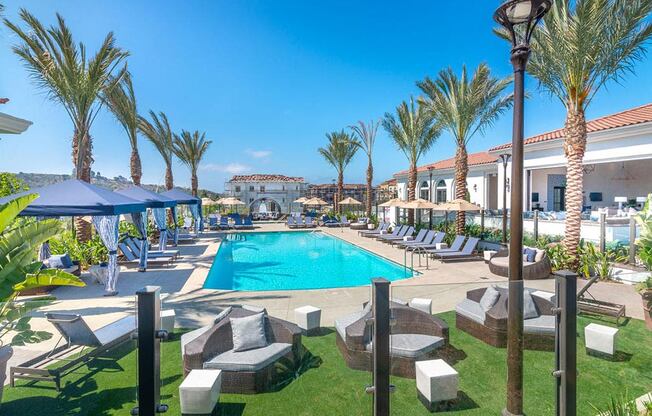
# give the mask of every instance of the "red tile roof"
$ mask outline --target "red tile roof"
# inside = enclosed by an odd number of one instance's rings
[[[647,104],[642,106],[592,120],[587,122],[587,133],[596,132],[650,122],[652,122],[652,104]],[[531,137],[524,140],[525,145],[549,141],[563,138],[563,129],[558,129],[552,131]],[[511,142],[488,149],[494,151],[511,148]]]
[[[305,181],[303,177],[289,177],[284,175],[276,174],[253,174],[249,175],[234,175],[229,182],[287,182],[304,183]]]
[[[468,166],[475,166],[496,163],[497,157],[486,152],[479,152],[477,153],[468,154]],[[422,172],[430,170],[438,170],[451,169],[455,167],[455,158],[452,158],[417,167],[417,172]],[[409,170],[404,170],[393,174],[396,176],[407,174]]]

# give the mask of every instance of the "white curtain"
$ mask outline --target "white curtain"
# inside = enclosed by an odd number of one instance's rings
[[[160,232],[159,243],[159,250],[166,250],[167,238],[167,222],[165,208],[152,208],[153,217]]]
[[[107,277],[105,286],[106,292],[116,292],[116,288],[118,275],[117,253],[119,236],[119,216],[92,216],[92,221],[103,243],[107,248],[109,253]]]
[[[172,216],[174,224],[174,229],[173,242],[175,246],[178,244],[178,237],[179,233],[177,223],[177,206],[173,206],[171,209]]]
[[[148,248],[147,229],[147,213],[148,212],[144,211],[139,213],[134,213],[131,215],[132,221],[140,234],[140,250],[139,267],[139,271],[144,272],[147,268]]]
[[[199,204],[191,204],[189,205],[190,211],[191,213],[195,223],[195,232],[199,232],[200,231],[201,223],[201,212]]]

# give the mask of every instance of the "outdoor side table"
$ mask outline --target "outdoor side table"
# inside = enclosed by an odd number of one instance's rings
[[[609,327],[602,325],[591,323],[585,327],[585,345],[588,354],[612,358],[616,350],[615,348],[616,338],[618,332],[618,328]]]
[[[183,381],[179,387],[179,395],[181,411],[182,414],[211,414],[218,401],[221,387],[221,370],[200,370],[196,369],[191,371]]]
[[[295,309],[295,320],[297,325],[303,330],[307,333],[311,333],[320,328],[321,309],[310,305],[306,305]]]
[[[498,252],[494,250],[485,250],[483,254],[484,254],[484,260],[485,262],[489,262],[492,256],[496,254]]]
[[[160,310],[160,329],[167,331],[170,335],[173,332],[175,323],[175,316],[176,318],[175,310],[172,309]]]
[[[457,399],[459,376],[457,371],[443,360],[437,359],[438,360],[419,361],[415,362],[417,394],[419,399],[430,412],[434,411],[439,403]]]

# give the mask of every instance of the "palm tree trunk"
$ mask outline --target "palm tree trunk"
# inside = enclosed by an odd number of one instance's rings
[[[74,167],[78,166],[78,161],[81,157],[81,169],[76,169],[75,177],[79,180],[90,183],[91,179],[92,151],[92,141],[90,135],[86,134],[86,137],[82,146],[81,135],[76,128],[72,142],[72,156]],[[91,224],[83,219],[82,217],[74,217],[75,234],[78,242],[86,242],[91,239],[92,233]],[[83,155],[78,154],[83,150]]]
[[[142,166],[138,150],[137,148],[132,148],[131,156],[130,161],[130,168],[132,180],[135,186],[140,186],[141,184],[142,170]]]
[[[581,214],[583,202],[583,160],[586,148],[587,136],[586,122],[584,109],[568,110],[564,131],[565,138],[564,147],[565,155],[567,159],[565,199],[566,208],[565,231],[565,237],[563,241],[564,246],[571,258],[572,266],[577,266],[577,249],[580,241],[581,223]]]
[[[192,172],[191,177],[191,183],[192,195],[196,197],[197,197],[198,193],[198,179],[196,173],[197,172]]]
[[[334,203],[334,208],[337,213],[341,214],[341,207],[339,203],[342,199],[343,193],[344,178],[343,171],[341,168],[338,172],[337,194]]]
[[[417,171],[417,167],[415,162],[411,163],[408,174],[408,201],[412,201],[415,200],[416,196]],[[408,211],[408,223],[413,226],[415,219],[414,210],[410,209]]]
[[[458,145],[457,148],[455,158],[455,199],[466,199],[467,195],[468,156],[465,145]],[[458,211],[456,218],[456,233],[463,236],[466,220],[464,211]]]
[[[373,192],[372,184],[373,180],[373,165],[371,156],[369,156],[368,162],[366,192],[367,192],[366,205],[366,215],[368,218],[371,217]]]
[[[166,167],[165,181],[166,189],[169,190],[173,189],[174,185],[173,180],[172,168],[170,164],[167,164]]]

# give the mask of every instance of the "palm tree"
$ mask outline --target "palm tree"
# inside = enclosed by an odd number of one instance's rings
[[[541,88],[559,99],[567,110],[564,128],[564,150],[567,161],[565,198],[566,204],[565,237],[563,243],[574,262],[577,262],[577,250],[580,239],[581,215],[583,200],[583,161],[587,140],[586,111],[598,91],[611,81],[620,81],[626,73],[633,72],[635,63],[644,57],[646,43],[652,34],[652,25],[648,18],[652,10],[652,0],[585,0],[581,1],[557,0],[544,18],[541,27],[534,33],[531,43],[532,55],[528,65],[528,72],[538,79]],[[499,35],[506,39],[506,32],[496,30]]]
[[[182,129],[181,135],[174,135],[173,150],[178,159],[190,169],[191,173],[191,187],[193,196],[197,196],[198,186],[197,170],[201,161],[212,141],[206,140],[204,132],[195,131],[191,133]]]
[[[372,121],[367,124],[359,120],[357,125],[350,126],[359,146],[366,154],[368,158],[368,163],[366,179],[366,213],[367,217],[371,217],[373,190],[372,184],[373,180],[373,167],[372,154],[376,136],[380,121]]]
[[[174,183],[172,170],[173,148],[173,134],[167,116],[162,111],[157,115],[151,109],[149,113],[152,122],[141,116],[138,117],[138,128],[143,135],[153,144],[163,158],[166,165],[165,180],[165,185],[167,190],[173,189]]]
[[[134,184],[139,186],[141,184],[142,170],[142,166],[138,148],[138,115],[136,101],[131,76],[127,71],[121,82],[104,91],[102,98],[110,110],[123,127],[127,135],[130,142],[131,148],[130,167],[131,177]]]
[[[493,124],[501,114],[511,107],[513,99],[512,95],[501,95],[511,82],[511,77],[505,78],[493,77],[489,68],[486,64],[480,64],[470,80],[464,65],[459,79],[450,67],[440,72],[438,77],[435,81],[427,77],[416,85],[428,96],[422,102],[426,109],[438,122],[442,128],[447,130],[453,137],[456,143],[455,168],[455,199],[467,199],[468,192],[467,187],[468,163],[467,145],[472,137],[477,133],[484,133],[485,129]],[[463,234],[465,225],[465,213],[461,210],[457,215],[457,234]]]
[[[338,201],[342,200],[344,179],[344,171],[355,155],[359,147],[359,143],[343,130],[339,132],[333,132],[326,134],[328,141],[328,146],[325,148],[319,148],[318,150],[325,160],[335,168],[338,174],[337,189],[337,194],[334,203],[334,209],[341,214],[341,208]]]
[[[386,113],[382,123],[384,128],[392,138],[401,151],[404,153],[409,162],[408,183],[408,201],[414,200],[416,195],[417,171],[417,164],[421,156],[431,148],[440,134],[440,127],[429,114],[426,108],[420,104],[415,104],[413,97],[410,97],[409,104],[404,101],[396,108],[396,116],[390,113]],[[414,213],[411,209],[408,214],[408,222],[414,225]]]
[[[62,105],[71,119],[74,129],[72,140],[72,157],[77,179],[89,182],[91,178],[92,152],[91,127],[103,103],[99,99],[101,92],[121,80],[124,69],[113,75],[120,63],[128,56],[127,52],[116,46],[113,33],[108,33],[94,57],[88,59],[85,45],[75,41],[62,16],[57,14],[57,24],[47,28],[34,16],[24,9],[20,9],[19,17],[27,27],[25,31],[5,18],[4,24],[20,39],[20,43],[12,48],[14,52],[25,64],[35,84],[45,92],[48,98]],[[78,219],[76,226],[78,239],[82,241],[89,239],[91,230],[88,222]]]

